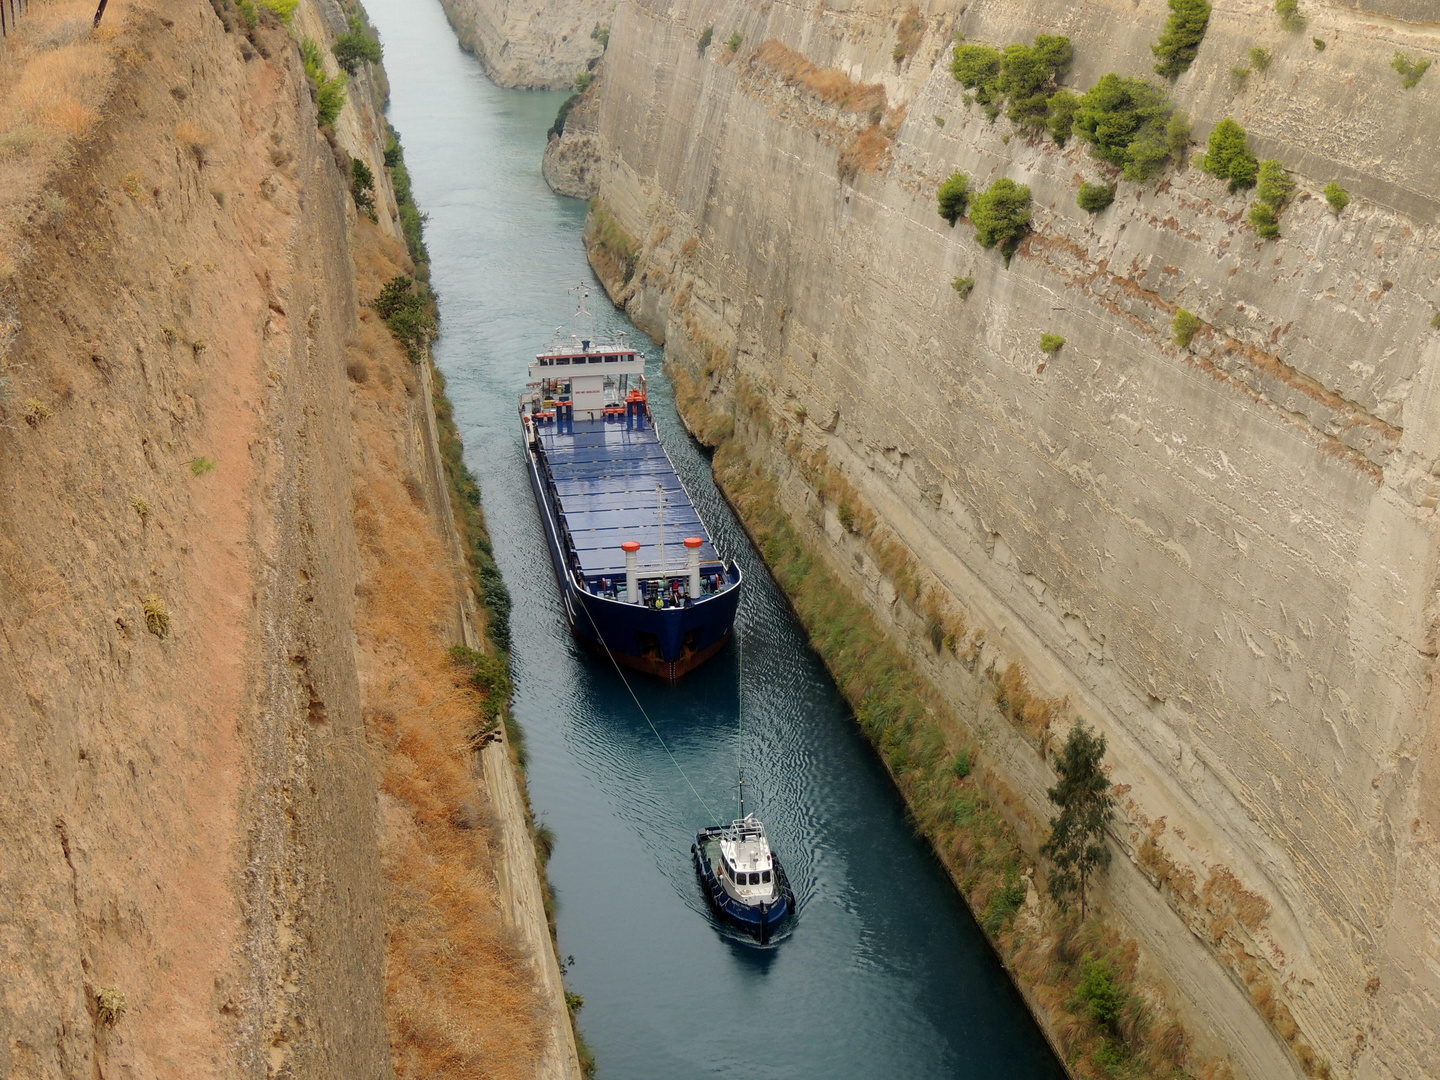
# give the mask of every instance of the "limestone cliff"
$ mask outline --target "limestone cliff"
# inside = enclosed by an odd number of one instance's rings
[[[0,440],[0,1028],[0,1074],[14,1077],[536,1075],[546,1053],[555,1077],[575,1075],[569,1027],[543,922],[515,927],[498,893],[539,892],[524,818],[506,757],[488,800],[471,765],[478,693],[458,683],[445,652],[476,608],[465,593],[428,379],[365,304],[392,275],[415,270],[400,238],[375,71],[356,71],[332,128],[317,126],[316,84],[303,71],[299,41],[311,38],[329,79],[339,72],[324,47],[347,22],[338,3],[304,0],[285,26],[274,12],[171,0],[112,0],[97,32],[90,2],[34,4],[0,63]],[[356,158],[374,173],[374,221],[355,202]],[[443,982],[436,951],[467,955],[464,970]],[[490,835],[519,853],[491,855]],[[424,768],[423,792],[406,782]]]
[[[463,47],[474,53],[484,65],[487,73],[498,86],[522,88],[565,88],[571,86],[579,74],[588,70],[604,50],[602,38],[616,3],[612,0],[440,0]]]
[[[1198,1039],[1250,1076],[1428,1077],[1440,1056],[1439,729],[1431,685],[1436,653],[1436,506],[1440,493],[1440,336],[1431,323],[1440,295],[1440,174],[1427,165],[1440,138],[1440,78],[1403,88],[1392,56],[1440,59],[1432,6],[1401,0],[1305,3],[1303,33],[1284,28],[1269,1],[1217,0],[1196,64],[1169,91],[1194,122],[1198,152],[1146,185],[1120,181],[1115,205],[1095,216],[1075,205],[1078,185],[1114,177],[1075,139],[1063,148],[968,106],[948,67],[953,36],[1000,47],[1048,32],[1070,36],[1076,57],[1065,83],[1082,92],[1108,72],[1149,76],[1167,7],[1159,0],[989,0],[920,6],[627,0],[616,10],[598,106],[600,181],[592,256],[618,302],[667,345],[667,359],[709,407],[731,410],[748,460],[774,476],[791,517],[966,719],[982,725],[985,757],[1021,801],[1011,816],[1033,844],[1048,815],[1046,750],[1077,714],[1104,732],[1125,808],[1105,886],[1107,912],[1134,936]],[[1241,121],[1259,157],[1280,159],[1300,182],[1277,241],[1264,242],[1244,221],[1251,200],[1195,167],[1206,133],[1227,114]],[[1034,192],[1033,232],[1009,262],[936,214],[936,186],[957,169],[978,188],[1007,175]],[[1022,671],[1032,693],[1066,703],[1036,727],[1005,722],[996,681],[1003,670]],[[965,626],[968,649],[931,648],[926,609]],[[1204,322],[1187,348],[1175,344],[1170,323],[1181,307]],[[1354,199],[1337,217],[1320,194],[1335,179]],[[1255,45],[1272,54],[1263,70],[1232,76]],[[1039,350],[1042,333],[1066,338],[1053,357]]]

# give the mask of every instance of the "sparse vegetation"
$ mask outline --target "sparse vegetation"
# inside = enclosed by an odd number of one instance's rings
[[[1261,162],[1259,168],[1257,194],[1258,198],[1279,210],[1294,195],[1295,183],[1287,174],[1281,162],[1272,159]]]
[[[1012,44],[1002,51],[983,45],[958,44],[954,51],[951,68],[953,77],[964,87],[975,91],[974,98],[992,120],[999,114],[1002,103],[1009,98],[1009,118],[1018,125],[1031,128],[1045,128],[1049,117],[1049,105],[1056,92],[1056,82],[1070,64],[1073,53],[1069,39],[1062,36],[1038,35],[1031,46]]]
[[[1056,83],[1072,62],[1073,52],[1070,40],[1065,36],[1037,35],[1032,46],[1012,43],[1002,54],[998,82],[999,92],[1010,100],[1008,115],[1012,122],[1022,127],[1044,128],[1048,117],[1048,102],[1056,90]]]
[[[383,319],[394,337],[404,348],[410,360],[417,363],[423,358],[425,348],[434,339],[437,324],[433,311],[433,301],[426,286],[403,274],[390,278],[370,306]]]
[[[697,50],[699,55],[703,56],[713,40],[713,26],[707,26],[700,35],[697,41]]]
[[[53,416],[53,412],[41,399],[31,397],[25,401],[22,414],[24,420],[30,427],[37,427],[46,420]]]
[[[600,47],[604,50],[608,49],[608,44],[610,33],[610,27],[607,25],[603,26],[596,24],[591,34],[591,38],[599,43]]]
[[[380,42],[366,32],[358,15],[351,15],[349,30],[337,36],[332,46],[332,54],[340,68],[349,76],[355,76],[363,64],[380,64],[382,57],[382,47]]]
[[[728,51],[733,54],[738,52],[743,40],[741,35],[738,30],[734,30],[730,36],[726,44]]]
[[[1244,129],[1232,118],[1227,117],[1218,123],[1209,136],[1207,153],[1200,164],[1204,171],[1229,182],[1230,193],[1255,185],[1259,164],[1248,148],[1248,141]]]
[[[1065,337],[1048,333],[1042,333],[1040,341],[1041,351],[1054,356],[1065,344]]]
[[[547,139],[562,136],[568,116],[580,97],[579,93],[571,93],[562,103],[557,112],[556,118],[547,132]]]
[[[421,213],[414,201],[410,177],[403,158],[403,149],[397,134],[390,128],[384,156],[384,164],[390,171],[391,180],[400,218],[400,222],[410,257],[415,264],[417,280],[428,281],[428,251],[424,243],[423,228],[428,216]]]
[[[1316,50],[1321,52],[1325,51],[1327,44],[1322,38],[1314,37],[1312,40],[1313,45]]]
[[[1237,90],[1243,88],[1247,82],[1250,74],[1250,68],[1239,65],[1230,67],[1229,72],[1233,85]]]
[[[208,341],[203,338],[197,338],[191,341],[192,354],[198,358],[208,350],[209,346]]]
[[[146,522],[151,512],[150,504],[144,498],[136,496],[130,499],[130,505],[143,524]]]
[[[97,1019],[102,1026],[112,1027],[116,1025],[123,1016],[127,1009],[127,1005],[124,995],[118,988],[111,987],[99,988],[95,993]]]
[[[147,631],[162,640],[169,636],[171,613],[164,599],[157,594],[152,594],[145,597],[142,603],[142,609]],[[121,1003],[123,1009],[123,997]]]
[[[191,459],[187,463],[192,476],[197,478],[213,472],[217,466],[216,460],[206,456],[198,456]]]
[[[1247,219],[1249,223],[1256,231],[1258,235],[1265,239],[1276,239],[1280,234],[1277,213],[1273,207],[1262,201],[1257,200],[1252,206]]]
[[[1391,66],[1401,76],[1402,84],[1406,89],[1415,87],[1431,65],[1431,61],[1427,59],[1412,60],[1403,54],[1397,51],[1392,59]]]
[[[1002,176],[994,181],[989,188],[974,197],[971,207],[971,219],[977,229],[977,240],[983,247],[990,248],[998,245],[1008,261],[1029,229],[1031,218],[1031,193],[1029,188]]]
[[[1174,79],[1193,63],[1206,31],[1211,13],[1211,3],[1207,0],[1169,0],[1170,14],[1159,41],[1150,47],[1157,59],[1154,70],[1163,77]]]
[[[577,73],[573,84],[576,94],[582,94],[590,86],[594,78],[593,72],[588,70]]]
[[[372,171],[362,159],[351,158],[351,192],[358,210],[363,213],[372,221],[377,221],[377,216],[374,194],[374,176]]]
[[[1258,45],[1250,49],[1248,54],[1251,66],[1254,70],[1262,72],[1266,70],[1271,62],[1272,56],[1268,51]]]
[[[1110,854],[1104,842],[1105,831],[1113,815],[1114,798],[1102,765],[1107,743],[1104,736],[1092,733],[1082,720],[1077,720],[1055,758],[1055,766],[1061,780],[1046,793],[1059,812],[1050,822],[1051,834],[1039,851],[1055,865],[1047,885],[1050,896],[1064,907],[1072,897],[1078,895],[1082,922],[1086,915],[1088,882],[1094,873],[1108,865]]]
[[[1098,184],[1086,182],[1082,184],[1077,194],[1077,204],[1083,209],[1091,213],[1098,213],[1104,210],[1113,202],[1116,191],[1115,185]]]
[[[333,76],[327,76],[320,47],[308,37],[301,40],[302,64],[314,90],[317,109],[317,126],[322,127],[332,127],[346,101],[345,89],[346,77],[342,71]]]
[[[1090,145],[1095,156],[1121,169],[1126,179],[1141,183],[1157,174],[1169,160],[1173,151],[1169,125],[1174,111],[1166,93],[1148,82],[1111,73],[1106,75],[1079,100],[1074,122],[1075,134]]]
[[[1300,9],[1298,0],[1276,0],[1275,9],[1280,18],[1281,26],[1287,30],[1294,31],[1302,30],[1306,25],[1307,21]]]
[[[912,5],[902,17],[897,27],[896,43],[892,52],[892,58],[896,64],[901,64],[916,51],[923,36],[925,25],[918,6]]]
[[[1054,141],[1061,146],[1065,145],[1072,134],[1074,119],[1080,100],[1070,91],[1062,88],[1056,91],[1047,101],[1048,113],[1047,127]]]
[[[938,209],[939,215],[954,226],[958,219],[964,215],[969,199],[969,181],[966,175],[956,171],[939,186],[937,193]]]
[[[957,277],[952,280],[951,286],[959,295],[962,300],[966,300],[973,290],[975,284],[973,276],[966,277]]]
[[[600,253],[612,262],[613,267],[628,285],[638,267],[640,248],[638,242],[625,231],[598,199],[592,199],[590,207],[593,226],[592,240]]]
[[[1338,216],[1350,202],[1349,194],[1338,182],[1332,181],[1325,186],[1324,195],[1333,213]]]
[[[944,117],[938,114],[932,114],[932,119],[936,126],[943,128],[946,122]]]
[[[1182,308],[1177,308],[1171,327],[1174,334],[1175,344],[1182,348],[1187,348],[1194,337],[1202,327],[1203,323],[1197,315]]]

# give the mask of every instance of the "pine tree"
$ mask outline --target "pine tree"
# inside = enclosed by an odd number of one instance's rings
[[[1060,782],[1048,791],[1049,799],[1061,810],[1050,822],[1052,834],[1039,851],[1055,865],[1048,882],[1049,895],[1064,906],[1071,897],[1078,892],[1083,921],[1087,908],[1087,888],[1091,874],[1109,864],[1110,853],[1104,842],[1104,832],[1112,817],[1114,798],[1101,764],[1106,748],[1105,738],[1092,732],[1082,721],[1077,721],[1055,759]]]

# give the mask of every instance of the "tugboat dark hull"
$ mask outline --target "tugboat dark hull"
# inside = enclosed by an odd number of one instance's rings
[[[753,905],[742,903],[725,890],[705,855],[705,842],[713,837],[711,830],[700,830],[692,847],[692,855],[701,886],[712,909],[721,918],[758,938],[761,944],[766,944],[776,928],[794,913],[795,898],[787,876],[778,858],[771,855],[775,879],[775,900],[769,904]]]
[[[684,553],[683,539],[704,529],[654,432],[640,432],[645,438],[621,439],[613,421],[572,422],[582,449],[564,446],[564,461],[553,446],[547,455],[544,433],[526,440],[527,467],[570,629],[578,641],[597,654],[612,657],[618,664],[672,681],[684,676],[721,650],[730,638],[738,605],[741,573],[737,565],[720,561],[706,539],[706,565],[722,586],[700,597],[662,606],[627,602],[620,544],[627,537],[649,542],[658,535],[671,552]],[[659,490],[666,503],[657,528],[654,508],[634,510],[625,501],[657,497],[639,489]],[[610,582],[609,594],[593,591],[596,579]],[[667,579],[679,581],[684,573],[676,568]],[[593,455],[576,463],[576,456]]]

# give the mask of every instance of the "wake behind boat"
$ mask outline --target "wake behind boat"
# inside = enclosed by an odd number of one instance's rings
[[[581,642],[627,666],[673,680],[690,671],[720,650],[731,635],[742,577],[739,565],[719,555],[656,432],[649,406],[643,358],[622,343],[600,344],[578,332],[582,320],[588,320],[582,285],[576,335],[568,342],[557,339],[530,364],[527,392],[519,399],[527,463],[571,630]]]

